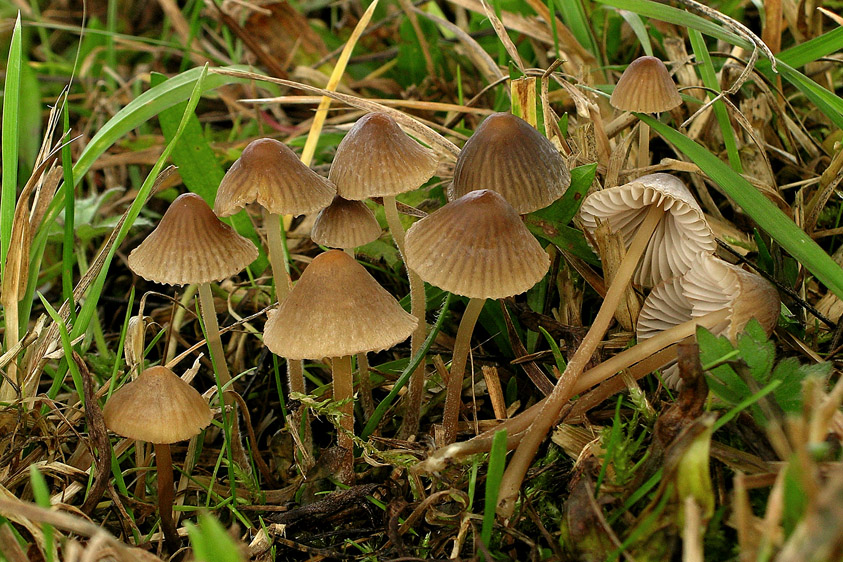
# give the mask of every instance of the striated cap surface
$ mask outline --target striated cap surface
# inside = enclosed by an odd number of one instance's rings
[[[485,119],[461,150],[455,166],[453,182],[449,190],[449,198],[456,199],[474,190],[489,189],[502,195],[507,202],[522,215],[548,206],[564,194],[571,181],[571,176],[561,155],[550,141],[525,121],[509,113],[495,113]]]
[[[155,229],[128,257],[128,265],[133,272],[148,280],[163,284],[180,285],[218,281],[238,273],[258,257],[258,251],[252,242],[236,233],[231,227],[220,221],[203,199],[192,193],[186,193],[174,200]]]
[[[211,423],[212,414],[208,405],[198,392],[169,369],[160,365],[144,370],[136,380],[127,384],[115,391],[103,409],[106,426],[115,433],[128,438],[159,444],[169,444],[189,439],[197,434]]]
[[[657,113],[667,111],[681,104],[682,100],[666,66],[660,59],[649,56],[642,56],[633,61],[621,75],[610,99],[610,104],[619,110],[647,113]]]
[[[452,293],[473,298],[501,298],[522,293],[537,283],[545,274],[549,266],[549,257],[535,238],[524,225],[518,213],[496,191],[480,190],[468,193],[417,222],[406,232],[406,262],[408,267],[416,271],[423,280]]]
[[[333,184],[306,166],[290,148],[275,139],[266,138],[253,141],[249,144],[225,175],[219,187],[214,206],[215,212],[222,217],[231,216],[250,203],[257,203],[273,214],[289,214],[296,215],[314,212],[328,205],[336,191]]]
[[[386,291],[358,262],[340,250],[332,250],[318,255],[306,269],[290,293],[277,310],[271,313],[265,327],[264,344],[276,355],[296,360],[343,356],[387,349],[406,339],[417,326],[417,319],[405,311],[393,296]]]
[[[381,229],[373,213],[364,202],[347,200],[337,195],[331,204],[320,211],[315,220],[311,234],[312,240],[318,244],[333,248],[354,248],[376,240],[381,234]]]
[[[716,247],[713,234],[700,207],[682,181],[670,174],[658,173],[643,176],[627,184],[592,193],[584,201],[580,211],[580,217],[584,228],[593,232],[597,226],[597,221],[608,222],[612,232],[621,232],[627,248],[651,206],[656,205],[664,210],[665,217],[656,228],[645,251],[634,277],[634,282],[644,286],[653,286],[666,279],[685,273],[699,252],[713,253]]]
[[[329,174],[329,179],[336,184],[338,194],[346,199],[360,200],[372,197],[392,196],[417,189],[435,174],[438,162],[435,153],[409,137],[387,113],[375,112],[361,117],[346,135],[338,147]]]

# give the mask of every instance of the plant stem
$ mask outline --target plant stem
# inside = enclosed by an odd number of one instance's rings
[[[340,408],[342,415],[340,422],[341,429],[338,433],[338,445],[346,450],[344,451],[338,476],[342,483],[350,485],[354,482],[353,451],[354,418],[353,413],[353,383],[351,355],[331,359],[332,360],[333,396],[335,402],[346,401]]]
[[[268,253],[274,280],[277,299],[280,304],[289,293],[291,280],[285,264],[284,253],[284,245],[281,233],[281,216],[277,214],[271,214],[267,209],[262,208],[263,219],[267,240]]]
[[[159,513],[161,520],[161,527],[164,535],[167,548],[171,554],[177,552],[180,547],[181,541],[178,534],[173,517],[173,507],[174,493],[173,470],[169,444],[154,444],[157,470],[158,474],[157,479]]]
[[[470,345],[471,336],[478,317],[485,303],[485,299],[470,299],[460,322],[455,342],[449,378],[447,382],[446,398],[443,416],[444,436],[444,445],[451,444],[456,438],[460,407],[463,381]]]
[[[498,501],[498,514],[507,519],[512,515],[517,495],[524,477],[541,443],[556,419],[561,409],[570,397],[568,391],[580,376],[606,332],[621,298],[629,282],[633,275],[655,229],[664,215],[664,211],[657,205],[652,205],[631,243],[592,325],[551,393],[548,397],[543,408],[531,425],[512,458],[504,476]]]
[[[212,355],[212,360],[217,373],[218,374],[221,387],[223,387],[232,380],[228,369],[224,351],[221,340],[217,318],[210,286],[210,283],[201,283],[199,286],[199,293],[202,317],[207,333],[207,344]]]
[[[425,360],[423,359],[411,377],[409,383],[404,416],[399,433],[399,438],[407,438],[417,433],[419,428],[422,398],[424,387]],[[407,271],[410,288],[411,306],[411,313],[418,321],[418,326],[411,336],[411,356],[415,355],[421,346],[426,336],[427,327],[425,319],[426,305],[426,298],[423,281],[416,272],[407,267]],[[406,266],[405,251],[405,233],[398,214],[395,196],[384,196],[383,204],[390,233]]]
[[[639,135],[638,168],[644,168],[650,165],[649,150],[649,145],[650,129],[649,125],[642,121],[639,121]]]

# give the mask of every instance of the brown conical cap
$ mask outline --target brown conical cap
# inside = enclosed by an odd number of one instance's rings
[[[375,112],[364,116],[357,121],[338,146],[329,174],[329,179],[336,184],[338,195],[351,200],[360,200],[372,197],[392,196],[417,189],[435,174],[438,162],[434,152],[420,144],[404,133],[392,117],[385,113]]]
[[[496,192],[488,189],[470,192],[417,222],[406,232],[406,264],[427,282],[452,293],[473,298],[501,298],[523,293],[541,280],[549,266],[549,256],[524,225],[518,213]]]
[[[580,211],[581,220],[584,228],[591,231],[596,229],[597,221],[608,222],[612,231],[622,233],[627,248],[652,205],[657,205],[665,211],[665,217],[656,228],[634,277],[636,283],[645,286],[653,286],[668,278],[681,275],[687,271],[696,255],[701,252],[712,253],[716,247],[714,237],[701,209],[688,189],[681,180],[668,174],[659,173],[643,176],[627,184],[592,193],[584,201]]]
[[[336,191],[332,183],[306,166],[290,148],[275,139],[263,138],[251,142],[225,175],[218,189],[214,206],[215,212],[222,217],[231,216],[250,203],[257,203],[273,214],[289,214],[296,215],[314,212],[328,205]]]
[[[667,111],[681,104],[682,100],[668,70],[663,62],[657,58],[649,56],[642,56],[632,62],[623,73],[619,79],[610,99],[610,104],[619,110],[647,113],[657,113]]]
[[[458,157],[454,171],[454,178],[448,193],[450,199],[456,199],[474,190],[489,189],[502,195],[507,202],[522,215],[548,206],[564,194],[571,181],[571,176],[560,153],[550,141],[525,121],[509,113],[496,113],[487,117],[465,144]]]
[[[354,248],[376,240],[381,234],[381,228],[374,214],[364,202],[344,199],[337,195],[331,204],[320,211],[315,220],[311,233],[312,240],[318,244],[333,248]]]
[[[169,369],[160,365],[144,370],[136,380],[123,386],[115,392],[108,401],[103,410],[106,426],[112,431],[122,436],[142,441],[161,444],[169,444],[189,439],[197,434],[211,423],[212,414],[208,405],[198,392]]]
[[[170,206],[153,232],[136,248],[129,254],[128,265],[132,271],[145,279],[163,284],[180,285],[218,281],[238,273],[258,257],[258,250],[251,241],[241,236],[229,226],[221,222],[201,197],[190,192],[178,197]]]
[[[265,327],[264,344],[276,355],[296,360],[343,356],[387,349],[408,338],[418,324],[417,319],[405,311],[393,297],[355,260],[340,250],[331,250],[316,257],[306,269],[288,296],[275,312],[271,313]]]

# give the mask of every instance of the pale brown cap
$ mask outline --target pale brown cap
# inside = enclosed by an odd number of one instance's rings
[[[642,56],[631,62],[619,79],[610,99],[610,104],[619,110],[647,113],[657,113],[667,111],[681,104],[682,100],[666,66],[660,59],[650,56]]]
[[[251,142],[225,175],[218,189],[214,206],[215,212],[222,217],[233,215],[248,204],[257,203],[273,214],[287,214],[296,215],[314,212],[328,205],[336,191],[332,183],[306,166],[290,148],[275,139],[263,138]]]
[[[338,146],[329,174],[329,179],[336,184],[338,195],[351,200],[360,200],[373,197],[392,196],[417,189],[435,174],[438,162],[436,155],[432,150],[423,146],[404,133],[392,117],[385,113],[375,112],[364,116],[357,121]]]
[[[386,291],[358,262],[341,250],[331,250],[316,257],[306,269],[287,297],[275,311],[270,313],[264,332],[264,344],[276,355],[295,360],[337,357],[387,349],[408,338],[418,324],[417,319],[403,309],[393,296]]]
[[[627,248],[652,205],[657,205],[665,211],[665,217],[656,228],[634,277],[635,283],[645,286],[653,286],[668,278],[681,275],[687,271],[696,255],[701,252],[712,253],[717,248],[713,234],[700,207],[684,183],[673,175],[661,173],[643,176],[627,184],[592,193],[584,201],[580,211],[580,217],[584,228],[592,232],[597,228],[597,221],[608,222],[612,231],[622,233]]]
[[[115,391],[104,407],[103,412],[106,425],[110,430],[122,436],[142,441],[161,444],[169,444],[189,439],[197,434],[211,423],[212,412],[201,394],[166,367],[156,366],[145,370],[136,380],[127,384]]]
[[[549,266],[549,257],[535,238],[524,225],[518,213],[496,191],[480,190],[471,192],[448,204],[412,225],[406,235],[406,264],[428,283],[455,294],[475,298],[501,298],[523,293],[541,280]]]
[[[218,281],[238,273],[258,257],[258,250],[251,241],[241,236],[229,226],[221,222],[201,197],[190,192],[178,197],[170,206],[153,232],[129,255],[128,264],[132,271],[145,279],[163,284],[180,285]]]
[[[560,153],[550,141],[525,121],[509,113],[496,113],[486,118],[463,147],[455,165],[453,182],[448,191],[449,199],[456,199],[474,190],[489,189],[498,193],[521,215],[546,207],[562,196],[571,182],[571,176]]]
[[[331,204],[320,211],[315,220],[311,233],[312,240],[318,244],[334,248],[354,248],[376,240],[382,233],[381,228],[374,214],[363,201],[353,201],[336,196]]]

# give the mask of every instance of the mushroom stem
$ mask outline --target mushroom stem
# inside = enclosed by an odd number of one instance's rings
[[[285,265],[284,252],[284,245],[281,233],[281,215],[270,213],[267,209],[262,208],[264,227],[266,232],[269,257],[275,285],[276,295],[279,302],[282,302],[290,290],[290,277]]]
[[[212,361],[219,377],[220,386],[222,387],[231,381],[231,376],[227,366],[224,350],[222,345],[217,317],[213,301],[213,297],[211,292],[210,283],[201,283],[199,286],[199,292],[202,318],[205,325],[207,336],[207,344],[212,355]]]
[[[174,487],[172,462],[169,444],[154,444],[157,470],[158,505],[162,531],[164,535],[167,548],[171,554],[177,552],[181,544],[175,524],[173,516]]]
[[[505,472],[501,485],[498,503],[498,513],[503,517],[510,517],[513,511],[517,494],[527,470],[533,459],[541,443],[569,397],[566,389],[579,378],[602,339],[606,331],[629,282],[632,277],[653,233],[665,213],[658,205],[652,205],[632,241],[600,308],[589,330],[551,393],[548,397],[540,413],[533,422],[521,442]]]
[[[400,437],[407,438],[417,433],[419,428],[422,398],[424,387],[424,380],[425,360],[423,359],[411,376],[408,386],[407,400],[404,417],[399,433]],[[407,271],[410,288],[411,306],[410,313],[418,319],[418,326],[411,336],[411,358],[418,352],[426,336],[427,326],[425,321],[426,299],[424,283],[416,272],[407,267]],[[403,260],[406,265],[405,242],[405,232],[399,217],[395,196],[383,196],[383,204],[390,233],[394,240]]]
[[[456,438],[460,407],[463,381],[470,345],[471,336],[480,313],[485,303],[485,299],[471,298],[468,303],[459,325],[455,341],[453,354],[446,392],[446,398],[443,416],[444,440],[445,445],[451,444]]]
[[[347,401],[339,408],[342,415],[340,422],[341,429],[338,433],[338,444],[345,450],[343,454],[338,475],[341,482],[345,484],[352,484],[354,480],[353,455],[353,440],[354,428],[353,405],[353,384],[351,356],[347,355],[332,359],[333,396],[335,401]]]
[[[644,168],[650,165],[649,148],[650,128],[648,124],[643,121],[639,121],[639,133],[638,168]]]

